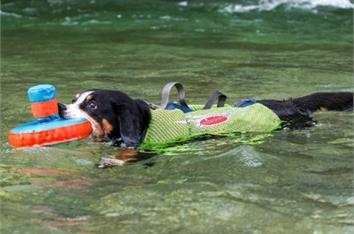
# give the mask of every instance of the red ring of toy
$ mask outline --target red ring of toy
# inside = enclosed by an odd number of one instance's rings
[[[69,126],[37,132],[29,133],[17,133],[9,132],[9,142],[11,146],[15,148],[18,147],[23,147],[42,146],[56,144],[74,140],[84,138],[90,135],[91,131],[91,125],[88,121],[83,123],[77,124]]]

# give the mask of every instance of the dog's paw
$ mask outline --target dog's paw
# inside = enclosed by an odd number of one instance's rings
[[[97,168],[101,169],[114,167],[117,166],[123,166],[125,163],[125,161],[121,160],[111,157],[102,157],[100,161],[96,164]]]

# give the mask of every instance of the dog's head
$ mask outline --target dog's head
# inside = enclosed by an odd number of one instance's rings
[[[85,118],[91,123],[93,130],[93,136],[99,140],[112,141],[116,144],[123,144],[128,147],[137,147],[141,140],[149,124],[150,116],[149,107],[144,101],[131,99],[128,95],[118,91],[97,89],[93,90],[89,90],[79,94],[77,94],[69,105],[59,104],[59,113],[62,118]]]

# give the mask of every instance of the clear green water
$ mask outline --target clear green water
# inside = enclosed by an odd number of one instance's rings
[[[245,98],[284,98],[303,95],[317,91],[353,91],[352,73],[353,65],[352,8],[342,9],[340,4],[352,4],[346,1],[332,1],[334,6],[308,6],[304,0],[291,1],[270,11],[261,9],[271,5],[254,1],[238,1],[236,5],[221,1],[195,1],[191,2],[165,1],[141,1],[137,4],[130,1],[63,1],[59,0],[37,1],[19,1],[2,1],[1,80],[1,150],[0,163],[1,233],[258,233],[354,233],[353,196],[353,113],[319,113],[314,116],[320,122],[315,128],[293,131],[278,131],[270,135],[254,136],[248,134],[192,142],[154,153],[150,159],[118,168],[99,170],[94,167],[102,155],[115,155],[118,150],[100,143],[94,143],[91,139],[45,148],[14,150],[7,144],[7,133],[12,127],[32,119],[26,94],[30,86],[42,83],[51,83],[57,86],[59,101],[69,103],[74,94],[89,88],[107,88],[125,91],[132,96],[158,102],[163,84],[176,79],[185,84],[189,102],[202,103],[213,90],[218,89],[228,94],[230,104]],[[258,6],[258,10],[239,12],[237,6]]]

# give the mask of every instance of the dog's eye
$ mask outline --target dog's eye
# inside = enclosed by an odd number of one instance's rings
[[[95,102],[91,102],[88,104],[88,108],[92,110],[98,109],[97,108],[97,104]]]

